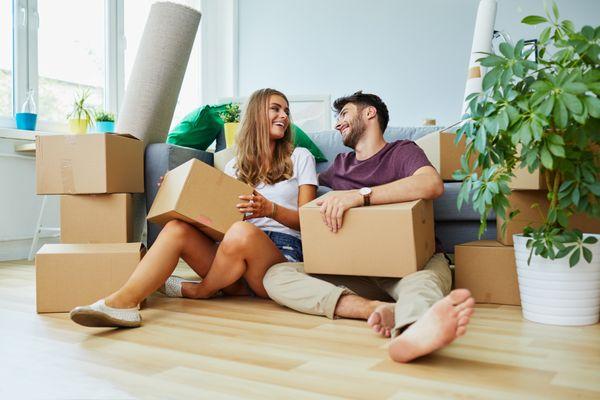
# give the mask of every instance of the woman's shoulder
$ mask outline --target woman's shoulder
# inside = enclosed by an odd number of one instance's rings
[[[301,160],[306,159],[311,157],[315,158],[312,154],[308,149],[301,147],[295,147],[291,156],[293,161]]]

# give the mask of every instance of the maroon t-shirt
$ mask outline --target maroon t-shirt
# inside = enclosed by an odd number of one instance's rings
[[[412,141],[406,140],[399,140],[387,144],[376,154],[365,160],[357,160],[355,152],[338,154],[332,165],[319,175],[319,184],[336,190],[349,190],[382,185],[413,175],[415,171],[422,167],[431,165],[422,149]]]
[[[332,165],[325,171],[319,174],[319,184],[337,190],[349,190],[382,185],[411,176],[420,168],[431,164],[422,149],[412,141],[406,140],[400,140],[387,144],[376,154],[365,160],[357,160],[355,151],[337,155]],[[438,238],[436,236],[436,252],[442,252],[443,248]]]

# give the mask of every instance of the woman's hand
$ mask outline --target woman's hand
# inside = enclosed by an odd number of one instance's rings
[[[264,217],[272,217],[274,206],[274,204],[255,190],[252,195],[240,195],[239,198],[245,202],[236,204],[236,206],[240,212],[246,214],[245,219],[248,219]]]

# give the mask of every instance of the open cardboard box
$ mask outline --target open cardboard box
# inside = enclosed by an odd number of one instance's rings
[[[83,194],[106,193],[144,193],[144,143],[130,134],[84,134],[82,135],[37,135],[36,140],[36,194]]]
[[[233,223],[243,220],[243,216],[235,206],[240,202],[238,195],[252,194],[253,188],[200,161],[193,159],[170,171],[166,174],[150,210],[147,219],[151,222],[163,225],[176,218],[191,224],[215,240],[221,240],[226,232]]]
[[[461,157],[466,151],[466,139],[464,136],[459,143],[455,145],[456,134],[442,131],[438,131],[426,135],[414,141],[425,153],[431,163],[439,173],[443,181],[452,181],[456,180],[452,176],[455,171],[461,168]]]
[[[146,251],[141,243],[112,243],[110,244],[45,244],[38,252],[35,259],[36,273],[36,301],[38,313],[59,312],[68,312],[75,307],[90,304],[109,295],[118,289],[124,284],[135,269]]]
[[[345,212],[342,228],[336,233],[332,233],[323,222],[316,199],[300,208],[300,218],[305,272],[319,274],[334,274],[385,277],[402,277],[423,268],[434,253],[435,244],[432,201],[420,200],[402,203],[353,208]]]

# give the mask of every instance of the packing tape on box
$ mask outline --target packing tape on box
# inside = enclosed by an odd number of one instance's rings
[[[68,193],[74,193],[75,191],[73,164],[71,159],[61,159],[60,164],[60,172],[62,184],[63,192]]]

